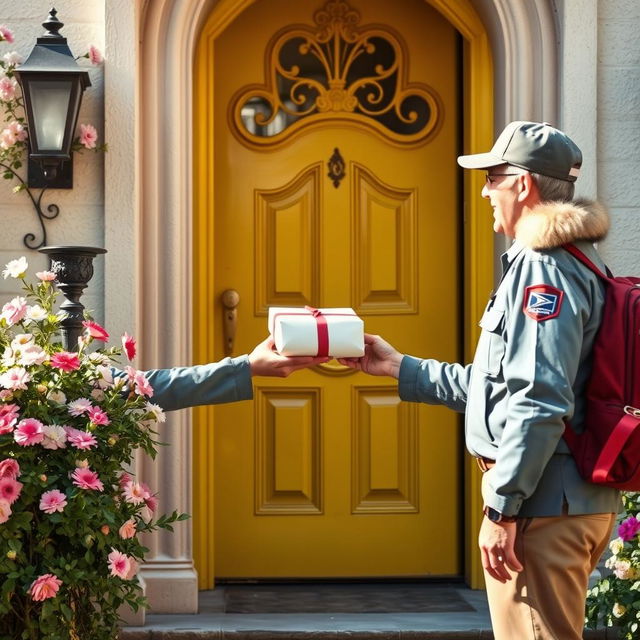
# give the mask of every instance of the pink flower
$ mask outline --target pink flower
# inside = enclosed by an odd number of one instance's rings
[[[135,392],[139,395],[144,395],[150,397],[153,395],[153,389],[142,371],[138,371],[128,365],[125,369],[129,380],[135,385]]]
[[[640,522],[634,517],[630,517],[625,520],[619,525],[618,532],[619,537],[624,541],[629,541],[633,539],[637,534],[640,530]]]
[[[97,439],[90,433],[69,427],[66,428],[67,437],[67,441],[76,448],[82,450],[97,446]]]
[[[120,537],[124,539],[130,539],[136,535],[136,527],[135,522],[133,518],[128,520],[120,527],[119,532]]]
[[[55,353],[51,358],[51,365],[63,371],[68,372],[79,369],[80,367],[80,361],[77,354],[65,351]]]
[[[106,425],[110,424],[110,420],[105,412],[99,407],[90,407],[92,408],[88,411],[88,415],[90,422],[96,425]]]
[[[103,491],[104,487],[101,481],[100,481],[97,473],[92,471],[88,468],[77,468],[72,474],[73,484],[83,489]]]
[[[88,335],[93,338],[105,342],[107,342],[109,338],[109,334],[102,326],[95,322],[91,321],[83,321],[83,325],[87,331]]]
[[[8,501],[4,499],[0,499],[0,524],[7,522],[12,513],[10,505]]]
[[[141,484],[133,481],[128,481],[123,488],[123,495],[126,502],[133,504],[142,504],[149,497],[149,493],[144,488]]]
[[[7,150],[8,149],[18,142],[24,142],[27,138],[27,131],[23,125],[16,121],[13,121],[5,128],[0,133],[0,148]],[[4,82],[8,79],[5,77],[0,80],[0,96],[4,95],[8,93],[15,92],[15,86]]]
[[[68,404],[68,412],[73,416],[79,416],[88,411],[92,408],[92,404],[90,400],[86,398],[80,398]]]
[[[10,44],[14,42],[14,37],[12,32],[9,28],[4,25],[0,25],[0,41],[6,41]]]
[[[4,404],[0,406],[0,434],[9,433],[13,431],[13,428],[17,421],[19,408],[16,404]],[[2,384],[1,380],[0,384]]]
[[[20,470],[19,463],[15,460],[11,458],[7,458],[0,462],[0,478],[11,478],[15,480],[20,474]]]
[[[19,498],[23,485],[23,484],[12,478],[0,478],[0,499],[4,499],[11,505]]]
[[[104,60],[102,55],[98,48],[93,45],[89,45],[89,50],[87,56],[92,64],[97,65],[101,64]]]
[[[0,386],[1,386],[7,389],[16,390],[27,390],[27,384],[31,379],[31,377],[23,367],[13,367],[0,376]]]
[[[122,338],[122,344],[128,359],[133,360],[136,354],[136,340],[125,332]]]
[[[16,95],[17,81],[13,78],[7,77],[9,76],[5,76],[0,79],[0,98],[5,101],[10,101],[14,99]]]
[[[27,309],[27,302],[25,298],[18,296],[4,305],[0,314],[0,319],[5,319],[8,325],[11,326],[20,322],[25,316]]]
[[[80,143],[87,149],[92,149],[96,147],[97,136],[97,132],[94,126],[90,124],[80,124],[80,129],[81,131],[79,139]]]
[[[62,512],[67,504],[66,495],[58,490],[51,490],[42,494],[39,505],[39,508],[47,514],[52,514],[55,512]]]
[[[28,592],[31,596],[32,600],[37,601],[42,601],[50,598],[55,597],[62,583],[62,581],[52,574],[44,574],[36,579],[31,585]]]
[[[11,52],[7,53],[3,56],[3,59],[8,67],[15,67],[23,62],[23,58],[16,50]]]
[[[127,483],[131,481],[133,479],[132,478],[127,472],[123,472],[120,477],[119,479],[119,483],[121,490],[122,488],[123,490]]]
[[[44,438],[44,425],[39,420],[32,418],[28,418],[19,422],[14,432],[14,440],[21,446],[30,446],[42,442]]]
[[[129,579],[129,575],[132,569],[131,563],[132,559],[124,553],[118,551],[112,547],[112,551],[108,556],[108,562],[111,575],[115,577],[119,577],[123,579]]]
[[[149,509],[153,514],[157,510],[158,504],[158,500],[156,496],[154,495],[147,495],[149,496],[145,498],[145,504]]]
[[[44,282],[50,282],[55,280],[56,278],[56,274],[50,271],[45,270],[45,271],[36,272],[36,274],[35,274],[37,278]]]

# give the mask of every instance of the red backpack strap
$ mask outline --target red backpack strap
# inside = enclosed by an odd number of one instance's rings
[[[601,270],[579,249],[575,245],[571,244],[566,244],[561,247],[570,253],[577,259],[588,267],[592,271],[601,278],[605,280],[609,280],[613,276],[609,273],[606,274]]]

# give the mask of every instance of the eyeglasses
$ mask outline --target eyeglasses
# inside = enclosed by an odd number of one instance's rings
[[[524,175],[521,173],[495,173],[491,174],[487,173],[485,174],[486,178],[486,182],[489,184],[494,184],[495,178],[499,177],[514,176]]]

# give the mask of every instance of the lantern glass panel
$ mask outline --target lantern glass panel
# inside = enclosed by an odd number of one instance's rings
[[[31,80],[30,88],[34,125],[34,131],[36,139],[36,145],[38,152],[49,151],[61,151],[63,146],[65,130],[73,84],[72,80],[58,80],[53,81],[43,80]]]

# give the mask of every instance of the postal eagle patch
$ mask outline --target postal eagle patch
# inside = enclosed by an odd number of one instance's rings
[[[523,306],[523,310],[526,315],[539,322],[557,317],[559,315],[564,295],[563,291],[552,286],[543,284],[526,287],[525,292]]]

